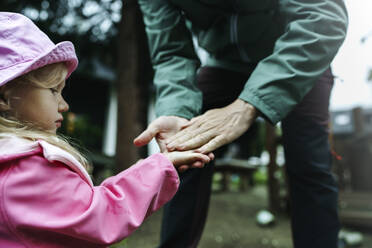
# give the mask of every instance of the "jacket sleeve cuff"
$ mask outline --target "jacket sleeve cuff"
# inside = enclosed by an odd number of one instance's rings
[[[258,93],[254,90],[245,90],[240,94],[239,98],[253,105],[260,113],[260,115],[271,123],[274,124],[278,123],[284,117],[279,114],[276,110],[266,103]]]

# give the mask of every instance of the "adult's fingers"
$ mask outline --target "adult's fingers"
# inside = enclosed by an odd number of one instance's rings
[[[211,130],[198,134],[192,136],[194,137],[189,137],[187,140],[182,143],[181,143],[178,145],[174,146],[176,150],[189,150],[199,148],[204,145],[211,141],[213,139],[218,135],[218,131],[217,133],[216,130]]]
[[[190,126],[186,128],[178,132],[178,133],[171,137],[166,140],[168,150],[175,150],[176,146],[185,142],[196,136],[201,131],[199,130],[198,130],[192,126]]]
[[[215,128],[208,123],[202,122],[194,122],[193,124],[182,130],[175,135],[166,140],[168,150],[188,150],[192,149],[197,148],[203,145],[218,134]]]
[[[174,142],[172,141],[178,140],[182,137],[184,136],[191,135],[197,130],[201,128],[202,123],[203,124],[200,120],[199,122],[201,116],[198,116],[182,124],[182,125],[179,131],[174,135],[168,138],[167,141],[168,144]]]
[[[213,151],[226,144],[230,142],[223,136],[225,135],[220,135],[218,136],[217,136],[204,145],[197,149],[196,152],[199,152],[205,154],[209,154]]]

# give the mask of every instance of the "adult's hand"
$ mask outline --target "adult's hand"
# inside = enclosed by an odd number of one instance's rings
[[[242,100],[238,99],[231,104],[223,108],[213,109],[208,111],[204,114],[193,119],[179,132],[174,136],[170,137],[166,142],[168,151],[179,150],[188,150],[197,149],[196,151],[207,154],[215,150],[223,145],[227,144],[240,137],[243,133],[247,131],[257,116],[258,112],[252,105]]]
[[[166,139],[167,139],[175,135],[179,131],[180,131],[182,127],[188,123],[187,119],[175,116],[161,116],[150,123],[146,130],[144,131],[138,136],[134,140],[134,144],[137,146],[142,146],[148,144],[155,137],[161,152],[165,152],[167,151],[165,143]]]
[[[134,144],[137,146],[142,146],[148,144],[155,137],[161,152],[168,152],[165,141],[169,138],[173,136],[178,132],[189,122],[187,119],[175,116],[161,116],[150,123],[146,130],[142,132],[139,136],[134,139]],[[180,165],[178,168],[179,171],[184,171],[191,167],[192,168],[199,168],[204,166],[206,160],[195,160],[190,164]],[[210,160],[214,160],[214,156],[211,152],[206,155],[209,156]]]

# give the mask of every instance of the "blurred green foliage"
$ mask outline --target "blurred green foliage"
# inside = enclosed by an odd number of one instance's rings
[[[266,184],[268,180],[267,171],[267,169],[265,168],[259,168],[259,169],[255,171],[253,175],[253,179],[255,184]]]
[[[79,66],[78,70],[85,70],[91,73],[93,67],[92,63],[98,59],[103,64],[111,68],[116,68],[117,52],[117,39],[118,27],[121,17],[122,0],[44,0],[40,1],[32,0],[2,0],[0,3],[0,9],[3,11],[16,12],[24,14],[34,21],[38,27],[50,37],[55,43],[65,40],[72,41],[75,45],[76,51],[79,58],[84,58],[83,66]]]
[[[73,112],[69,112],[64,114],[64,120],[61,127],[59,131],[62,135],[75,138],[79,146],[85,146],[95,150],[100,150],[101,148],[103,135],[103,131],[101,127],[95,124],[90,121],[90,116],[81,114],[76,116]]]
[[[128,248],[127,241],[127,239],[124,240],[116,244],[110,246],[110,248]]]

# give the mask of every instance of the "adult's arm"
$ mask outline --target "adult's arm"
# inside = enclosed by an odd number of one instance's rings
[[[184,18],[181,12],[166,0],[138,0],[143,15],[151,58],[155,72],[154,79],[154,83],[156,87],[156,97],[157,99],[155,108],[156,114],[160,117],[151,123],[145,131],[134,140],[134,145],[141,146],[149,143],[151,139],[155,137],[159,146],[161,151],[166,151],[165,140],[180,131],[183,125],[191,118],[200,114],[202,102],[202,95],[200,91],[196,86],[196,70],[200,66],[200,62],[195,52],[190,31],[186,26]],[[192,164],[191,167],[200,167],[204,165],[200,161]],[[181,171],[188,167],[187,165],[178,167]],[[213,154],[208,154],[209,157],[213,159]]]
[[[247,130],[256,114],[257,110],[271,122],[276,123],[284,118],[303,98],[311,89],[318,78],[329,66],[345,38],[347,25],[347,13],[342,0],[279,0],[280,14],[285,17],[284,23],[285,31],[281,37],[276,41],[273,52],[271,55],[260,61],[248,80],[244,89],[237,100],[225,108],[212,110],[192,120],[188,126],[166,141],[168,150],[185,150],[199,148],[200,152],[206,153],[214,150],[221,146],[231,142]]]
[[[248,80],[239,98],[250,103],[255,107],[269,120],[273,123],[276,123],[284,118],[303,98],[311,89],[318,78],[327,69],[345,38],[347,26],[347,14],[343,0],[278,0],[280,15],[285,16],[284,25],[285,31],[281,37],[276,41],[273,52],[271,55],[260,61]]]
[[[184,18],[181,12],[166,0],[138,0],[143,15],[153,67],[155,71],[154,82],[156,89],[157,99],[155,108],[157,116],[177,116],[189,119],[199,114],[201,110],[202,98],[201,92],[196,86],[195,81],[196,71],[200,64],[199,60],[195,52],[190,31],[187,29]]]

